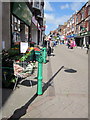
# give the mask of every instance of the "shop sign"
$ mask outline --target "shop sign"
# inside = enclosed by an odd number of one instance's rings
[[[20,53],[26,53],[26,52],[28,48],[28,42],[20,42]]]
[[[12,8],[12,13],[16,16],[21,20],[26,23],[26,24],[30,26],[31,24],[32,14],[30,10],[26,4],[25,2],[15,2],[11,4],[13,5]]]
[[[35,20],[35,16],[32,17],[32,21],[35,25],[36,26],[37,26],[37,22],[38,23],[36,19]]]

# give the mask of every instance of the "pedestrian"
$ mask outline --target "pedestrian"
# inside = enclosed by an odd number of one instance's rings
[[[69,49],[70,47],[70,40],[68,38],[67,45]]]
[[[70,43],[70,49],[73,49],[73,40],[71,38]]]
[[[76,43],[74,39],[73,44],[73,46],[76,47]]]
[[[89,48],[89,44],[88,43],[86,44],[87,50],[86,54],[88,54]]]
[[[53,50],[54,44],[52,40],[50,41],[51,53],[53,53],[53,52],[54,48]]]
[[[52,47],[48,46],[48,50],[47,53],[49,57],[51,54],[51,48]]]

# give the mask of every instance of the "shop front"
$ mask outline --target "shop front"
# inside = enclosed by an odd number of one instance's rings
[[[31,22],[32,14],[30,10],[26,4],[25,2],[15,2],[11,3],[11,34],[12,46],[14,44],[22,41],[27,42],[30,40],[30,34]]]
[[[82,47],[83,45],[84,37],[79,34],[77,34],[74,38],[77,46]]]
[[[38,45],[42,45],[43,44],[42,41],[43,43],[42,38],[42,31],[38,22]]]
[[[35,16],[32,17],[31,30],[31,36],[32,42],[35,42],[37,46],[38,44],[39,46],[39,44],[41,41],[41,35],[42,37],[40,26],[38,22],[35,18]]]
[[[90,31],[88,31],[83,33],[80,35],[84,37],[84,43],[83,43],[86,48],[87,43],[88,44],[90,44]]]
[[[35,16],[32,17],[31,28],[31,41],[36,43],[37,45],[38,43],[38,26],[37,28],[38,24],[38,23],[36,19],[35,20]]]
[[[65,37],[69,38],[73,38],[77,36],[76,34],[72,34]]]
[[[77,46],[82,47],[83,45],[83,37],[79,36],[80,37],[75,37],[75,41]]]

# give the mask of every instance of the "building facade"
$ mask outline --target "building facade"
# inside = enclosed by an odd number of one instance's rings
[[[78,46],[85,46],[85,48],[87,44],[90,44],[90,5],[88,1],[81,9],[82,10],[79,10],[76,14],[76,31],[74,32],[78,35],[75,37],[76,42]]]
[[[82,48],[82,46],[86,47],[87,44],[90,44],[90,2],[88,1],[81,9],[70,17],[70,18],[67,22],[67,24],[62,26],[61,29],[61,35],[63,35],[69,39],[72,38],[74,38],[76,42],[77,46],[81,46]]]
[[[44,14],[44,0],[43,2],[39,0],[37,2],[36,0],[30,1],[26,0],[28,1],[22,2],[2,2],[2,49],[6,49],[7,50],[12,47],[12,45],[16,44],[17,43],[22,41],[25,42],[31,42],[31,41],[36,43],[36,45],[39,45],[42,40],[42,36],[43,30],[42,31],[43,26]]]

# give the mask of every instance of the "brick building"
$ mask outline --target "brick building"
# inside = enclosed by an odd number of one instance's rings
[[[67,38],[74,38],[76,42],[77,46],[87,46],[85,45],[89,43],[90,45],[90,2],[88,1],[79,11],[72,15],[68,21],[67,20],[67,24],[62,26],[61,29],[61,35],[67,36]]]
[[[64,23],[63,27],[62,25],[61,28],[61,35],[65,36],[66,38],[67,28],[67,23]]]
[[[75,33],[77,34],[77,38],[76,36],[75,38],[77,45],[82,46],[86,46],[87,43],[88,45],[88,41],[90,45],[90,5],[88,1],[76,14],[76,29]]]

